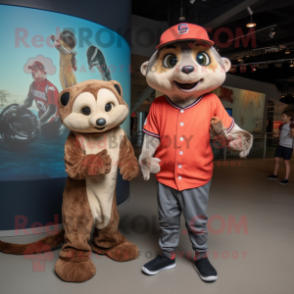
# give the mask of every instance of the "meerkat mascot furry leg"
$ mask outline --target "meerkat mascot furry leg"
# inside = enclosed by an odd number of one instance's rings
[[[176,264],[175,257],[175,250],[179,242],[180,216],[182,211],[186,222],[187,229],[195,255],[194,267],[203,281],[209,282],[217,280],[217,272],[207,258],[207,216],[206,212],[213,169],[213,154],[210,145],[210,131],[217,136],[217,139],[240,153],[240,157],[246,157],[252,145],[253,139],[251,134],[239,128],[225,110],[219,98],[210,92],[220,86],[224,81],[231,64],[229,60],[221,57],[213,47],[214,42],[210,40],[205,29],[195,24],[181,23],[170,28],[163,33],[156,51],[148,62],[142,64],[141,71],[150,87],[165,94],[156,98],[152,104],[143,129],[145,133],[142,151],[139,161],[144,179],[148,180],[151,172],[156,174],[158,193],[159,215],[159,224],[162,231],[159,243],[163,253],[142,267],[142,271],[148,275],[154,275],[163,270],[174,268]]]

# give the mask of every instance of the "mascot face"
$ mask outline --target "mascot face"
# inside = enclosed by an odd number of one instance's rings
[[[224,81],[226,76],[226,72],[230,69],[231,64],[229,60],[225,58],[221,58],[217,51],[212,47],[205,47],[194,42],[182,41],[180,42],[172,43],[162,48],[155,52],[148,62],[143,63],[141,67],[141,73],[145,76],[149,86],[165,94],[173,100],[178,100],[183,101],[187,99],[197,98],[202,95],[215,89],[221,85]]]
[[[120,84],[115,81],[111,81],[89,80],[63,90],[59,95],[59,99],[60,117],[65,127],[72,131],[80,133],[102,133],[120,125],[126,118],[128,114],[128,107],[122,97],[122,89]]]

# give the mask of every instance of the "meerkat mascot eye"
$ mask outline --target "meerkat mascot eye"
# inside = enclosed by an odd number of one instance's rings
[[[52,248],[64,243],[55,267],[56,274],[64,281],[83,282],[93,277],[96,271],[95,267],[89,257],[91,250],[99,254],[105,254],[112,259],[118,261],[128,261],[138,257],[138,247],[130,242],[118,231],[119,217],[116,201],[116,191],[117,169],[119,167],[123,180],[131,180],[139,175],[140,169],[132,147],[124,131],[118,126],[126,119],[129,109],[123,99],[121,85],[115,81],[89,80],[63,90],[59,95],[60,117],[64,126],[71,130],[65,144],[65,166],[68,177],[63,196],[62,217],[64,229],[56,235],[47,237],[37,242],[25,245],[11,244],[0,241],[0,252],[15,254],[25,254],[40,253],[46,248]],[[88,243],[93,225],[95,229],[91,246]]]
[[[142,64],[141,71],[150,87],[161,92],[165,95],[156,98],[152,104],[143,129],[145,133],[142,152],[139,158],[143,179],[148,180],[151,173],[156,173],[158,192],[159,216],[159,223],[162,231],[159,243],[163,252],[153,260],[142,267],[143,272],[149,275],[157,274],[161,270],[173,268],[176,264],[175,259],[175,249],[179,242],[180,215],[182,211],[186,222],[187,230],[196,256],[194,265],[202,280],[210,282],[217,280],[217,272],[207,259],[207,217],[206,212],[213,169],[213,155],[210,143],[210,132],[217,136],[218,140],[229,145],[233,149],[240,152],[240,157],[246,157],[252,145],[253,139],[252,135],[238,127],[227,113],[218,97],[210,92],[220,86],[224,81],[231,64],[228,59],[220,57],[217,51],[213,48],[214,42],[210,40],[205,29],[195,24],[182,23],[172,27],[163,33],[156,51],[148,62]]]

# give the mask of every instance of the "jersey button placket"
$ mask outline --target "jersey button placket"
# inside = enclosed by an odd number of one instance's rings
[[[178,161],[179,163],[178,157],[180,157],[182,152],[181,148],[182,148],[181,144],[180,143],[179,145],[177,140],[174,145],[174,146],[178,146],[175,150],[175,154],[174,171],[174,180],[178,189],[179,189],[179,187],[178,183],[180,175],[178,173]],[[177,121],[176,134],[175,139],[178,140],[177,137],[178,139],[179,134],[181,134],[181,125],[180,127],[181,120],[181,116],[180,109],[177,116]]]
[[[181,114],[183,114],[185,112],[182,108],[179,112],[178,117],[178,122],[179,120],[178,127],[180,132],[177,132],[178,134],[180,133],[181,135],[180,139],[179,137],[180,142],[183,142],[184,140],[183,136],[182,136],[184,124],[183,118]],[[183,147],[181,143],[180,145],[180,151],[178,153],[180,157],[180,160],[176,162],[177,174],[178,175],[177,177],[178,181],[180,181],[182,180],[182,176],[179,174],[181,167],[182,169],[182,164],[180,164],[182,157],[184,154]]]

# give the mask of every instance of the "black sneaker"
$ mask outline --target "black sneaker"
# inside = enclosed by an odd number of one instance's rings
[[[288,184],[288,180],[286,179],[283,180],[279,182],[281,185],[287,185]]]
[[[211,282],[216,281],[218,277],[215,268],[213,267],[208,259],[209,258],[201,258],[196,260],[195,261],[194,266],[200,277],[203,281],[207,282]]]
[[[156,258],[145,264],[142,268],[142,270],[145,274],[150,275],[155,275],[159,273],[160,271],[174,268],[176,266],[175,257],[174,259],[170,259],[162,255],[158,255]]]
[[[272,180],[276,180],[277,178],[277,176],[273,174],[271,176],[270,174],[267,178]]]

